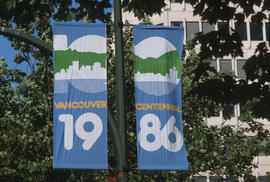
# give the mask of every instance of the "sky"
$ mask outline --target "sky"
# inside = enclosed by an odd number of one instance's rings
[[[4,57],[3,56],[5,57],[7,62],[11,62],[13,58],[13,57],[16,53],[16,51],[10,46],[11,44],[10,40],[9,42],[8,39],[1,35],[0,36],[0,57]],[[13,65],[8,65],[12,67],[16,66],[15,64]]]
[[[8,68],[11,69],[18,69],[26,73],[29,73],[30,71],[30,69],[25,62],[20,64],[16,64],[13,60],[15,56],[15,55],[19,52],[13,49],[15,48],[11,47],[11,42],[5,37],[1,35],[0,36],[0,57],[5,57],[8,64]]]

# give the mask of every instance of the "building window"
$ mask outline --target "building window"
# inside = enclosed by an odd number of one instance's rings
[[[212,60],[210,64],[210,66],[216,69],[217,69],[217,64],[216,60]]]
[[[186,27],[187,39],[191,39],[194,38],[195,34],[199,32],[199,23],[197,22],[186,22]]]
[[[229,26],[228,22],[218,22],[218,31],[219,31],[224,34],[229,34]],[[225,37],[221,35],[221,40],[225,40]]]
[[[238,180],[239,182],[238,177],[232,176],[234,177],[226,177],[226,178],[214,176],[210,176],[210,182],[226,182],[224,181],[229,182],[238,182]]]
[[[270,150],[269,149],[270,145],[269,140],[270,142],[270,137],[268,137],[262,141],[261,144],[261,146],[265,149],[261,152],[260,152],[259,156],[269,156],[270,154]],[[269,175],[269,178],[267,178],[269,181],[268,182],[270,181],[270,177]]]
[[[246,74],[244,69],[243,68],[244,64],[245,66],[246,60],[242,59],[239,59],[235,62],[237,62],[237,76],[240,78],[246,78]]]
[[[193,179],[195,182],[206,182],[206,176],[194,176]]]
[[[215,26],[206,22],[202,22],[202,32],[204,33],[208,33],[215,30]]]
[[[266,37],[267,41],[270,41],[270,23],[266,23]]]
[[[252,41],[258,41],[263,40],[262,25],[261,25],[257,23],[250,23],[250,36]]]
[[[249,109],[247,108],[249,107],[245,105],[239,104],[240,111],[240,115],[246,113]]]
[[[235,31],[239,36],[241,39],[242,40],[247,40],[247,27],[245,22],[244,22],[240,24],[235,23]]]
[[[171,26],[183,26],[183,22],[181,21],[171,21]]]
[[[216,60],[212,60],[210,63],[210,67],[213,67],[216,71],[217,69],[217,64]],[[210,76],[214,76],[215,74],[211,71],[207,71],[207,72],[209,75]]]
[[[260,176],[259,179],[261,182],[270,182],[270,177],[268,176]]]
[[[231,177],[230,176],[226,177],[226,180],[224,181],[229,182],[238,182],[238,180],[239,182],[238,177],[235,176]]]
[[[222,178],[223,177],[211,176],[210,177],[210,182],[222,182],[223,181]]]
[[[221,59],[220,62],[220,71],[222,71],[224,73],[228,74],[232,72],[232,66],[231,59]]]
[[[180,3],[180,0],[170,0],[171,3]]]
[[[225,31],[229,32],[229,26],[228,22],[218,22],[218,30],[221,31]]]
[[[223,108],[222,115],[223,113],[223,117],[229,117],[230,118],[235,116],[234,107],[234,105],[225,105]]]

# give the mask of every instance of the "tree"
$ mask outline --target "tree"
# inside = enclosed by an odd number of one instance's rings
[[[233,57],[241,56],[243,55],[241,39],[234,29],[230,28],[232,32],[231,34],[227,31],[213,31],[206,34],[198,33],[194,40],[194,44],[200,45],[200,50],[198,54],[198,60],[200,60],[197,67],[194,71],[196,85],[193,88],[190,93],[194,97],[213,100],[217,104],[221,106],[227,103],[232,104],[237,104],[239,103],[245,108],[246,112],[239,117],[240,121],[246,123],[249,127],[245,128],[256,135],[248,139],[256,139],[253,141],[247,141],[249,146],[262,148],[258,144],[269,137],[269,131],[263,129],[263,126],[259,123],[255,121],[255,118],[265,118],[269,120],[269,102],[269,87],[267,86],[268,80],[269,49],[267,47],[268,42],[259,44],[253,56],[248,59],[244,67],[248,78],[239,81],[235,76],[217,73],[211,68],[206,60],[214,58],[221,58],[229,55]],[[269,1],[232,1],[228,0],[214,1],[202,1],[192,0],[187,2],[194,7],[194,15],[200,15],[202,19],[214,24],[218,21],[228,21],[231,19],[235,19],[239,25],[242,23],[246,17],[250,17],[252,21],[261,24],[263,20],[267,20],[267,11],[269,11]],[[242,156],[243,154],[235,151],[229,155],[232,156],[236,154]],[[215,77],[209,77],[209,71],[215,72]],[[239,143],[242,139],[237,141],[234,137],[234,143]],[[259,154],[250,153],[249,156],[255,156]],[[228,170],[221,172],[225,175]],[[236,132],[242,132],[239,128]],[[258,10],[254,11],[256,6]],[[237,149],[236,145],[233,149]],[[247,176],[247,180],[251,178]],[[228,146],[235,146],[231,144]],[[244,141],[248,140],[243,138]]]
[[[210,169],[212,175],[216,175],[222,178],[223,175],[230,176],[244,177],[246,181],[253,181],[255,180],[251,173],[252,168],[256,166],[252,162],[253,158],[258,155],[263,149],[261,143],[269,135],[269,131],[265,130],[262,124],[255,122],[250,112],[240,117],[240,122],[247,123],[250,127],[240,127],[240,123],[236,126],[228,124],[227,120],[220,126],[208,126],[204,119],[219,113],[222,108],[221,106],[226,102],[226,99],[223,101],[216,97],[207,97],[209,96],[199,94],[198,88],[201,88],[200,85],[207,87],[215,86],[214,88],[221,84],[227,86],[231,85],[232,76],[221,73],[217,73],[212,77],[207,74],[201,75],[198,79],[198,70],[201,70],[204,65],[205,69],[210,64],[210,60],[200,60],[198,55],[194,49],[191,49],[190,55],[185,61],[183,73],[183,108],[184,127],[187,150],[189,158],[191,175],[198,174],[198,172],[205,172]],[[248,136],[245,134],[256,132],[256,134],[252,136]],[[214,70],[209,67],[209,70],[216,71]],[[214,91],[218,92],[218,88]]]
[[[268,109],[269,111],[269,89],[266,83],[269,82],[269,50],[267,46],[270,42],[263,42],[258,45],[254,55],[249,58],[244,68],[247,75],[247,80],[241,80],[238,84],[234,78],[234,83],[230,83],[235,88],[230,91],[225,92],[226,95],[234,95],[237,97],[223,97],[220,95],[223,100],[225,99],[229,102],[236,102],[243,104],[250,100],[257,100],[249,104],[251,109],[256,118],[265,118],[270,119]],[[194,15],[200,15],[202,19],[207,21],[212,24],[216,23],[218,21],[228,21],[232,19],[236,20],[237,24],[243,23],[245,18],[250,17],[252,22],[255,22],[261,25],[263,20],[267,20],[268,11],[270,10],[270,2],[261,0],[257,1],[224,0],[216,1],[207,0],[205,1],[193,0],[186,2],[190,4],[194,7]],[[197,44],[201,46],[199,56],[200,60],[215,58],[221,58],[229,55],[233,57],[243,56],[242,42],[236,31],[230,27],[232,32],[230,35],[229,31],[213,31],[206,34],[199,33],[196,38]],[[198,79],[201,75],[205,75],[207,69],[203,69],[202,68],[198,73]],[[206,94],[207,90],[204,90],[203,94]],[[242,97],[238,97],[241,91]],[[249,85],[248,80],[253,83]],[[225,41],[221,40],[225,39]]]
[[[127,27],[124,33],[126,47],[125,52],[125,74],[126,94],[128,103],[127,108],[129,161],[129,181],[191,181],[190,177],[210,170],[214,175],[223,176],[243,176],[246,181],[254,181],[251,175],[253,157],[258,155],[264,149],[260,144],[269,134],[260,123],[255,122],[254,118],[263,116],[268,117],[268,113],[255,106],[260,106],[261,102],[269,102],[259,98],[265,98],[269,92],[268,88],[264,88],[263,83],[268,80],[267,61],[268,51],[262,43],[258,49],[258,55],[249,61],[246,67],[248,79],[237,82],[234,76],[220,73],[216,73],[209,65],[209,60],[212,56],[221,57],[228,54],[241,55],[241,44],[239,38],[236,34],[229,35],[223,32],[211,32],[205,35],[199,34],[191,43],[186,45],[186,50],[190,54],[186,54],[183,72],[183,110],[185,143],[187,148],[190,170],[186,172],[142,171],[137,170],[134,97],[133,40],[131,28]],[[32,71],[27,75],[20,70],[8,69],[4,57],[0,62],[0,132],[0,181],[106,181],[109,176],[114,176],[116,171],[116,164],[112,141],[109,139],[109,163],[111,170],[104,171],[52,170],[52,87],[53,81],[52,58],[38,49],[24,42],[11,39],[13,48],[21,51],[13,60],[17,63],[27,62]],[[52,38],[51,21],[69,21],[73,20],[87,22],[97,19],[107,23],[109,14],[104,12],[104,8],[109,7],[108,1],[76,1],[76,5],[72,6],[72,1],[63,1],[59,0],[51,1],[5,1],[1,0],[0,26],[11,27],[16,30],[22,31],[36,36],[52,45]],[[241,119],[250,126],[246,128],[238,128],[226,124],[221,127],[209,126],[205,123],[205,118],[219,111],[226,102],[233,103],[247,103],[248,111]],[[225,4],[230,1],[219,1],[213,4],[211,0],[205,1],[192,0],[188,2],[195,6],[195,13],[199,13],[206,20],[214,24],[218,19],[225,20],[231,17],[241,17]],[[159,13],[164,5],[164,1],[157,2],[153,1],[124,1],[125,8],[141,18],[148,14]],[[110,102],[115,109],[115,84],[114,72],[115,60],[112,47],[108,48],[108,92]],[[245,10],[245,15],[253,14],[253,5],[259,3],[251,0],[247,4],[240,1],[233,1]],[[109,27],[108,34],[108,44],[111,45],[115,41],[112,35],[113,27]],[[202,52],[197,53],[193,50],[196,43],[200,43]],[[258,84],[248,84],[248,80],[254,80],[261,79]],[[246,137],[247,132],[257,132],[253,137]],[[219,13],[220,6],[229,13]],[[220,36],[227,36],[226,41],[220,41]],[[242,94],[244,89],[248,89],[251,94]],[[215,72],[214,76],[209,76],[209,71]],[[216,88],[216,92],[212,92],[210,88]],[[209,44],[214,50],[209,50]],[[269,7],[266,1],[265,7]],[[84,9],[87,4],[88,9]]]
[[[0,75],[1,81],[0,101],[1,105],[0,124],[1,135],[0,144],[0,161],[1,165],[0,176],[0,181],[74,181],[78,180],[83,181],[87,180],[96,181],[107,181],[109,173],[102,171],[96,172],[69,170],[52,170],[52,139],[53,135],[52,126],[52,115],[53,67],[52,57],[36,48],[24,42],[15,39],[11,39],[13,47],[20,51],[13,60],[18,64],[26,62],[32,71],[27,75],[20,70],[8,69],[4,58],[1,59]],[[76,1],[75,7],[71,7],[72,1],[60,1],[1,1],[0,26],[2,26],[33,35],[52,45],[52,34],[51,21],[65,21],[78,20],[86,22],[93,21],[97,19],[104,22],[109,19],[111,13],[105,13],[103,9],[111,7],[109,1]],[[87,8],[82,7],[87,6]]]

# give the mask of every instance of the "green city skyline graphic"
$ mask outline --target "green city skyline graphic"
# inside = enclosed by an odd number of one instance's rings
[[[73,61],[79,61],[79,69],[83,66],[93,66],[95,62],[96,63],[101,63],[101,67],[104,68],[106,68],[106,53],[85,52],[79,52],[75,50],[67,49],[69,50],[58,50],[54,51],[54,56],[56,61],[54,66],[55,72],[55,73],[59,73],[61,69],[67,70],[66,69],[70,66],[71,66]]]
[[[177,71],[177,78],[180,78],[181,76],[181,65],[180,58],[179,54],[177,50],[173,50],[164,54],[157,58],[155,58],[149,57],[145,59],[140,58],[140,57],[135,55],[135,73],[139,73],[137,72],[144,73],[152,73],[156,74],[160,73],[163,76],[169,75],[170,69],[173,69],[171,68],[175,67]]]

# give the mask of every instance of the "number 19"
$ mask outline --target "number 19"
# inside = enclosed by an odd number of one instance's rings
[[[103,126],[101,118],[96,114],[92,113],[85,113],[78,117],[76,121],[75,126],[75,132],[78,137],[84,141],[82,146],[84,150],[89,150],[94,144],[101,134],[103,129]],[[59,121],[64,123],[64,148],[67,150],[71,150],[73,147],[73,137],[74,133],[73,122],[73,115],[69,114],[61,114],[59,117]],[[93,130],[89,132],[84,130],[84,124],[87,122],[91,122],[94,126]]]

